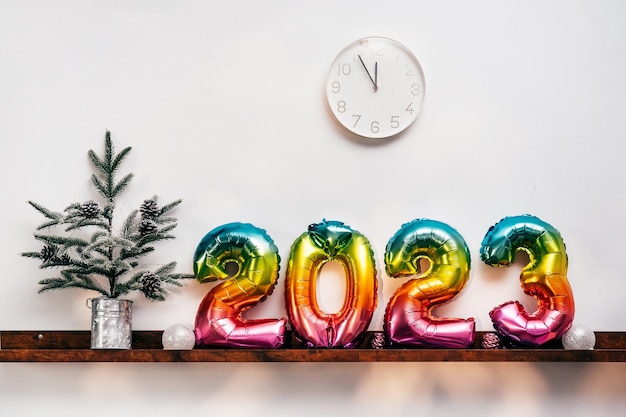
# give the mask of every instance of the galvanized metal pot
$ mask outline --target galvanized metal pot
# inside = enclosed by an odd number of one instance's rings
[[[87,299],[87,306],[92,310],[91,325],[91,349],[131,349],[132,337],[132,301],[129,300],[102,297]],[[88,306],[91,301],[91,307]]]

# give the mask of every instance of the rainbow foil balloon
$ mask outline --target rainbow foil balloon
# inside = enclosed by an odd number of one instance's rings
[[[469,278],[470,256],[465,240],[456,230],[444,223],[427,219],[418,219],[403,225],[389,241],[386,248],[385,259],[386,273],[393,278],[415,276],[396,291],[387,305],[383,326],[388,339],[391,343],[429,347],[452,348],[462,348],[470,346],[474,341],[475,323],[473,318],[438,318],[433,316],[433,310],[438,306],[451,300],[463,289]],[[421,259],[427,260],[429,265],[428,270],[422,271]]]
[[[489,314],[495,329],[502,335],[516,342],[529,345],[540,345],[554,339],[560,338],[572,325],[575,310],[573,294],[567,278],[568,261],[565,246],[558,230],[536,217],[528,215],[522,215],[505,218],[490,228],[483,240],[480,251],[481,259],[487,264],[493,266],[505,266],[513,262],[516,251],[523,250],[529,255],[529,263],[522,269],[520,280],[523,292],[536,298],[538,307],[534,313],[528,313],[518,301],[509,301],[493,309]]]
[[[244,311],[262,301],[271,294],[277,281],[280,264],[280,259],[277,248],[265,231],[250,224],[238,223],[229,223],[214,229],[205,235],[197,247],[194,258],[194,272],[197,279],[203,283],[208,281],[223,280],[220,284],[210,290],[201,302],[196,315],[194,331],[197,346],[212,346],[263,348],[275,348],[281,346],[284,342],[286,319],[263,319],[247,320],[242,317]]]
[[[289,320],[297,336],[305,341],[308,347],[353,347],[369,324],[377,305],[377,285],[375,264],[372,249],[369,242],[363,235],[341,222],[324,220],[320,223],[310,225],[307,232],[298,237],[292,246],[286,275],[285,296]],[[317,301],[317,280],[323,265],[334,260],[343,266],[346,279],[346,296],[343,304],[338,313],[329,313],[322,311]]]

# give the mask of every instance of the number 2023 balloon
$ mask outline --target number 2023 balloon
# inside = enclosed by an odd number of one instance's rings
[[[520,279],[523,290],[526,294],[536,297],[538,308],[534,313],[528,313],[518,301],[509,301],[493,309],[489,314],[495,328],[501,335],[521,344],[540,345],[554,339],[560,338],[572,325],[575,308],[572,290],[566,276],[568,263],[565,246],[558,230],[536,217],[528,215],[522,215],[505,218],[490,228],[483,240],[480,251],[481,259],[487,264],[493,266],[505,266],[511,263],[517,250],[524,250],[529,256],[529,264],[522,269]]]
[[[385,263],[387,274],[393,278],[418,275],[404,284],[393,295],[386,308],[384,322],[384,329],[390,343],[428,347],[453,348],[466,348],[474,342],[475,319],[445,318],[433,317],[432,312],[436,307],[454,298],[463,288],[469,278],[470,256],[465,240],[456,230],[444,223],[427,219],[418,219],[403,225],[389,241],[386,248]],[[421,258],[429,261],[429,268],[422,273],[420,262]]]
[[[218,280],[225,280],[209,291],[201,302],[197,311],[194,330],[197,346],[214,346],[260,348],[279,348],[284,342],[286,319],[265,319],[247,320],[242,317],[244,311],[262,301],[272,293],[278,278],[280,259],[277,247],[265,231],[250,224],[238,223],[230,223],[218,227],[206,234],[198,245],[194,257],[194,274],[201,283]],[[236,267],[236,274],[229,274],[229,264]]]

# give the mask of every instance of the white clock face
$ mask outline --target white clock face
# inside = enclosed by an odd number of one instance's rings
[[[421,110],[425,91],[424,75],[420,64],[416,57],[403,45],[391,39],[380,37],[369,37],[357,40],[346,46],[337,56],[331,65],[326,86],[327,99],[332,113],[345,128],[358,135],[370,138],[388,138],[405,130],[416,120]]]

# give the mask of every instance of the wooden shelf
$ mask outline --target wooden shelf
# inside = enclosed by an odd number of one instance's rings
[[[533,348],[510,347],[503,349],[483,349],[480,345],[484,332],[477,332],[474,345],[467,349],[432,349],[405,347],[388,347],[377,349],[371,347],[372,332],[366,333],[360,345],[352,349],[336,348],[308,348],[288,333],[284,347],[276,349],[250,349],[198,348],[191,350],[163,350],[161,341],[162,331],[133,331],[133,350],[90,350],[90,331],[0,331],[0,362],[455,362],[626,362],[626,332],[596,332],[596,345],[594,350],[564,350],[560,342]]]

